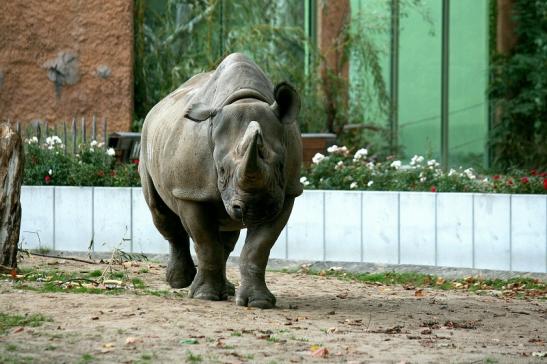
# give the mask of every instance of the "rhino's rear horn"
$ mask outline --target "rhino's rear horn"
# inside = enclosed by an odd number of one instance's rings
[[[271,106],[272,110],[277,116],[283,124],[289,124],[295,121],[300,109],[300,99],[295,89],[289,84],[284,82],[283,82],[276,86],[274,92],[275,102]]]
[[[188,109],[185,114],[185,117],[191,120],[196,122],[200,122],[208,119],[211,117],[215,116],[218,111],[215,109],[209,107],[202,103],[193,103]]]

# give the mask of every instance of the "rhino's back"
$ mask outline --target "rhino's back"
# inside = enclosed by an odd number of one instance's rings
[[[173,196],[173,189],[185,189],[188,195],[193,196],[197,199],[209,199],[217,197],[216,180],[208,140],[208,123],[197,123],[185,118],[185,114],[192,101],[193,96],[207,81],[213,72],[208,72],[194,76],[154,106],[147,116],[143,125],[141,147],[141,162],[152,180],[156,189],[166,204],[174,210],[176,202]]]

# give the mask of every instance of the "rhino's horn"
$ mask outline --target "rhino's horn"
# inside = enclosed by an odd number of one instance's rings
[[[262,137],[260,127],[258,123],[253,121],[249,125],[239,146],[240,150],[243,154],[239,172],[240,183],[245,187],[252,188],[258,188],[262,183],[263,177],[262,179],[263,170],[262,166],[263,162],[260,155],[260,151],[262,147]]]

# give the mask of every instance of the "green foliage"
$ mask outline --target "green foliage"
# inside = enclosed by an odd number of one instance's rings
[[[386,191],[419,191],[442,192],[520,193],[531,194],[547,194],[547,172],[513,170],[511,175],[480,176],[471,168],[464,169],[461,167],[456,170],[452,168],[447,174],[439,167],[439,163],[434,160],[427,161],[421,156],[414,156],[408,164],[404,164],[400,161],[392,159],[379,160],[375,156],[369,157],[367,149],[361,149],[353,153],[348,148],[331,146],[327,157],[317,153],[310,167],[304,170],[301,181],[307,189],[344,189]]]
[[[490,94],[493,100],[496,113],[496,120],[493,125],[491,142],[494,165],[499,168],[517,167],[524,168],[540,168],[545,169],[547,165],[547,126],[547,1],[538,1],[518,0],[513,3],[513,16],[516,26],[517,43],[509,55],[497,55],[493,60]]]
[[[11,328],[19,326],[27,326],[34,327],[41,326],[43,322],[52,320],[40,314],[20,315],[16,315],[5,313],[0,312],[0,334],[4,334]]]
[[[38,143],[37,139],[30,139],[25,142],[25,164],[23,180],[24,185],[60,185],[83,186],[140,186],[140,181],[136,163],[126,164],[116,164],[113,155],[113,150],[104,150],[101,144],[93,141],[89,144],[80,145],[79,154],[73,155],[65,152],[65,147],[58,138],[54,136],[47,139],[45,144]]]

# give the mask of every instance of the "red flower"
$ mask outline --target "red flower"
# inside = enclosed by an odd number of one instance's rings
[[[134,159],[133,158],[132,163],[138,165],[140,161],[138,160],[140,159]]]
[[[537,174],[537,170],[535,169],[531,169],[530,173],[531,173],[532,176],[536,176]]]
[[[500,178],[500,176],[499,175],[495,175],[491,178],[493,178],[493,180],[499,180]]]
[[[530,181],[529,180],[528,177],[522,177],[521,179],[521,183],[526,184]]]
[[[97,174],[99,177],[103,177],[104,175],[104,171],[103,170],[99,170],[97,173]]]
[[[543,182],[544,191],[545,190],[547,190],[547,178],[545,178]]]
[[[507,182],[508,185],[513,185],[513,180],[511,179],[510,178]]]
[[[547,172],[543,172],[539,175],[542,177],[547,177]]]
[[[50,183],[51,179],[52,178],[48,175],[47,174],[44,178],[45,183],[48,184]]]
[[[435,186],[431,186],[431,187],[430,191],[432,192],[436,192],[437,190]]]

